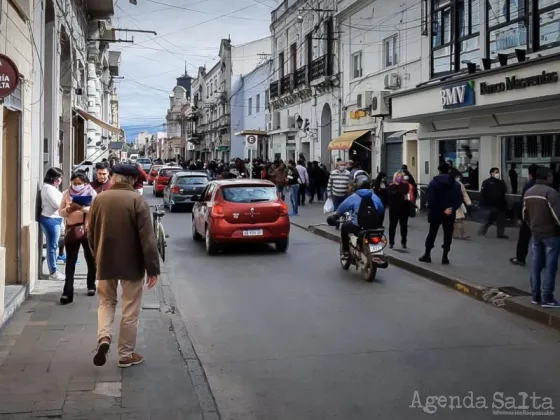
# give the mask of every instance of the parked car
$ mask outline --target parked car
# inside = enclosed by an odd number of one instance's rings
[[[210,180],[206,174],[202,172],[190,171],[181,171],[174,174],[169,183],[164,189],[163,194],[163,205],[169,208],[170,212],[174,212],[179,209],[194,205],[197,201],[208,184]]]
[[[284,252],[288,249],[290,225],[287,205],[279,198],[274,184],[266,180],[258,180],[239,179],[235,180],[223,180],[211,181],[204,190],[201,196],[194,206],[192,213],[192,235],[194,240],[200,240],[204,238],[207,254],[215,254],[222,245],[237,243],[274,243],[278,252]]]
[[[138,154],[131,154],[129,158],[129,160],[131,164],[135,164],[138,159]]]
[[[157,176],[154,182],[153,191],[154,196],[161,197],[163,193],[165,187],[169,182],[173,174],[183,169],[179,167],[163,167],[160,168]]]
[[[163,167],[163,165],[159,165],[153,164],[155,165],[152,165],[148,173],[148,183],[149,185],[153,185],[156,178],[158,174],[159,170],[159,169]]]
[[[152,165],[152,163],[151,159],[147,158],[138,158],[137,161],[137,163],[141,165],[142,169],[144,169],[144,171],[149,171]]]

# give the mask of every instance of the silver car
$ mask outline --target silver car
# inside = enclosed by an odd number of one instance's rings
[[[209,182],[209,178],[204,171],[182,171],[174,173],[168,185],[165,186],[163,193],[163,205],[169,208],[170,212],[174,212],[180,208],[192,207]]]
[[[136,163],[141,165],[142,169],[147,172],[151,169],[152,163],[151,159],[147,158],[138,158],[137,162]]]

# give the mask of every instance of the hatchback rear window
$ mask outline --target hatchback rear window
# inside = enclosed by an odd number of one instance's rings
[[[161,169],[159,175],[165,177],[169,177],[173,175],[174,173],[179,171],[179,169],[174,169],[176,170],[170,169]]]
[[[277,199],[277,191],[276,187],[262,186],[231,186],[231,187],[222,187],[222,194],[225,201],[239,203],[248,203],[274,201],[273,200]]]
[[[151,160],[149,159],[138,159],[137,162],[143,164],[147,163],[151,163]]]
[[[203,176],[190,176],[186,177],[182,177],[177,180],[177,184],[181,186],[204,186],[208,184],[209,182],[207,177]]]

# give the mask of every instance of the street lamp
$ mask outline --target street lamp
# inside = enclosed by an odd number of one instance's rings
[[[302,115],[298,115],[298,117],[296,121],[298,129],[299,130],[301,130],[303,125],[303,120],[301,116]]]

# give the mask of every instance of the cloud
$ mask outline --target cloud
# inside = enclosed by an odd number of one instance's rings
[[[238,45],[270,35],[270,13],[276,6],[275,0],[190,0],[138,0],[137,7],[125,1],[117,3],[114,27],[157,31],[157,36],[139,33],[118,32],[119,38],[134,37],[134,43],[111,44],[111,48],[122,51],[121,74],[125,78],[117,81],[120,105],[121,126],[136,126],[135,130],[143,126],[150,131],[162,131],[161,127],[157,129],[152,127],[164,121],[169,103],[169,95],[176,83],[175,79],[184,73],[186,63],[189,74],[196,76],[198,67],[205,65],[210,69],[217,61],[217,55],[221,39],[230,37],[233,45]],[[230,16],[219,18],[219,16],[244,8],[245,9]]]

